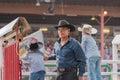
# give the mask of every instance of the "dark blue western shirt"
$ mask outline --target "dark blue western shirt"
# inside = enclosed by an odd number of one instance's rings
[[[82,76],[83,76],[83,75],[85,72],[85,68],[86,60],[85,55],[81,47],[80,43],[76,40],[70,37],[66,43],[61,47],[60,44],[60,39],[57,40],[54,45],[54,52],[56,57],[57,63],[57,68],[68,68],[78,66],[79,68],[79,75]]]

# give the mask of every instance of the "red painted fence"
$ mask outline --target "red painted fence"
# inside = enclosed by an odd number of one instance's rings
[[[8,45],[4,47],[4,80],[20,80],[20,73],[21,75],[20,69],[20,65],[19,56],[17,54],[17,41],[16,41],[14,42],[13,42]]]

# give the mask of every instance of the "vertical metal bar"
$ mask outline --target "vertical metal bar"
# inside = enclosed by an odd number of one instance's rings
[[[118,56],[117,52],[118,50],[117,49],[117,45],[115,44],[112,45],[113,55],[113,60],[118,60]],[[113,63],[113,72],[116,73],[118,68],[117,63]],[[112,80],[118,80],[118,74],[112,74]]]
[[[104,58],[104,31],[103,33],[104,27],[104,8],[102,6],[101,11],[101,39],[100,37],[101,41],[101,54],[103,60]]]

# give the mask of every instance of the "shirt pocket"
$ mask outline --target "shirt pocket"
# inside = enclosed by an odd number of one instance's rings
[[[62,57],[63,56],[64,57],[73,56],[73,52],[70,48],[64,47],[60,53]]]

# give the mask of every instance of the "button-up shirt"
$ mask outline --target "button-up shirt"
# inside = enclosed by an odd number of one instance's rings
[[[81,43],[83,50],[84,51],[87,58],[94,57],[100,57],[100,53],[98,49],[98,45],[97,47],[96,42],[92,36],[87,34],[88,35],[83,35],[82,38],[82,42]]]
[[[85,55],[81,47],[79,42],[76,40],[70,37],[66,43],[62,46],[60,46],[60,39],[58,39],[54,45],[54,52],[56,56],[57,63],[57,67],[60,68],[68,68],[78,66],[79,68],[79,75],[82,76],[83,76],[83,73],[85,73],[85,67],[86,61],[85,63],[86,60]]]
[[[45,71],[44,61],[44,57],[43,53],[38,50],[35,50],[37,51],[27,53],[27,54],[21,57],[21,59],[26,60],[29,62],[30,66],[30,73],[32,73],[40,71]]]

